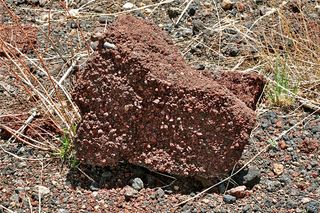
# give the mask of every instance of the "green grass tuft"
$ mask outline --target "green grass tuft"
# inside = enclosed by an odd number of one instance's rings
[[[76,159],[73,142],[73,138],[66,130],[61,138],[60,137],[61,145],[59,151],[59,153],[58,153],[63,162],[66,162],[73,168],[77,167],[79,165],[79,161]],[[73,124],[72,129],[73,133],[75,133],[71,135],[75,135],[76,130],[76,126],[74,125]]]
[[[297,93],[297,89],[298,87],[292,83],[291,82],[289,76],[287,67],[285,62],[281,62],[279,57],[277,57],[276,60],[274,72],[274,82],[270,82],[267,95],[269,101],[272,105],[279,106],[288,106],[293,104],[295,100],[292,94],[296,94]]]

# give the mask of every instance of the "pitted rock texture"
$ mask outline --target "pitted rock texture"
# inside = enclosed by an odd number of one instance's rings
[[[232,92],[249,107],[254,110],[256,109],[256,105],[261,95],[263,90],[266,83],[265,79],[260,75],[258,75],[255,73],[228,72],[220,72],[220,73],[210,76],[214,79],[220,84],[224,85],[226,87]]]
[[[121,161],[127,161],[133,164],[143,166],[153,170],[183,176],[189,175],[204,178],[216,177],[230,171],[235,163],[239,160],[255,122],[255,112],[224,86],[194,70],[185,63],[179,52],[167,35],[151,23],[129,16],[122,16],[103,33],[96,34],[92,41],[96,44],[96,53],[87,66],[77,73],[76,87],[73,96],[82,114],[82,120],[78,127],[76,143],[77,156],[83,163],[100,166],[115,166]]]
[[[19,55],[18,51],[17,51],[13,48],[16,48],[23,53],[27,53],[33,50],[37,42],[37,32],[38,32],[37,28],[33,27],[29,25],[22,26],[22,25],[0,24],[0,56],[4,56],[5,55],[5,51],[10,54],[13,55]],[[9,43],[11,46],[7,45],[3,42]]]

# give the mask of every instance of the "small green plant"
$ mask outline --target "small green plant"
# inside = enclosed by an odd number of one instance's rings
[[[278,147],[278,143],[273,139],[269,139],[268,142],[273,148],[277,148]]]
[[[73,168],[77,167],[79,165],[79,161],[76,159],[75,154],[73,147],[73,139],[71,135],[74,135],[76,131],[76,127],[74,124],[71,128],[72,134],[68,133],[66,130],[61,138],[60,137],[61,145],[59,151],[59,153],[58,153],[60,157],[63,161],[64,163],[66,162]]]
[[[269,86],[268,94],[268,98],[270,102],[274,105],[279,106],[287,106],[293,104],[294,100],[293,96],[292,98],[292,92],[294,95],[297,91],[297,87],[290,82],[289,75],[287,70],[286,63],[281,62],[279,58],[280,57],[277,57],[275,65],[274,74],[274,82],[271,82]]]
[[[64,134],[61,138],[61,143],[60,152],[59,154],[62,159],[67,159],[70,152],[71,146],[71,142],[72,144],[70,137],[69,139],[68,134],[64,133]]]

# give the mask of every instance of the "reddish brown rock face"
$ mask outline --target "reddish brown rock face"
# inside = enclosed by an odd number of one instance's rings
[[[123,160],[146,167],[152,170],[179,175],[188,175],[208,178],[218,176],[229,171],[239,159],[246,144],[255,122],[255,112],[250,108],[233,93],[212,79],[204,76],[187,65],[177,49],[167,35],[154,25],[130,16],[125,16],[120,18],[102,34],[93,40],[98,44],[96,54],[84,69],[77,73],[77,82],[73,97],[80,109],[82,116],[82,121],[79,125],[77,132],[76,147],[78,158],[84,163],[101,166],[114,166]]]
[[[214,79],[220,84],[225,86],[226,87],[232,92],[249,107],[254,110],[256,109],[256,105],[262,93],[265,84],[265,80],[262,76],[258,75],[255,73],[251,73],[229,72],[221,72],[221,73],[211,76]]]

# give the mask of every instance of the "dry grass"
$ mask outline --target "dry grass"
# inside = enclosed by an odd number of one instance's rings
[[[71,98],[69,89],[65,88],[64,84],[71,72],[75,70],[80,59],[88,55],[82,51],[72,54],[64,54],[56,45],[52,45],[55,38],[51,38],[50,31],[46,35],[38,26],[41,35],[47,39],[41,42],[45,42],[46,46],[42,48],[40,40],[38,40],[37,46],[29,42],[30,51],[32,54],[22,52],[17,47],[0,37],[0,47],[5,56],[2,66],[6,67],[7,74],[14,77],[17,85],[21,88],[20,92],[24,94],[26,105],[35,106],[29,116],[23,124],[18,130],[11,129],[9,124],[1,124],[1,128],[13,134],[9,141],[17,139],[31,146],[45,150],[50,150],[55,151],[59,150],[59,144],[55,143],[57,135],[53,135],[53,137],[47,138],[39,137],[46,142],[34,140],[23,133],[26,128],[32,128],[32,121],[36,116],[40,116],[52,121],[54,126],[59,129],[61,133],[67,134],[70,139],[74,137],[74,124],[79,121],[80,117],[78,110]],[[26,39],[29,32],[25,30],[21,21],[9,8],[4,1],[0,2],[13,23]],[[55,68],[55,64],[59,64],[63,63],[62,67]]]

